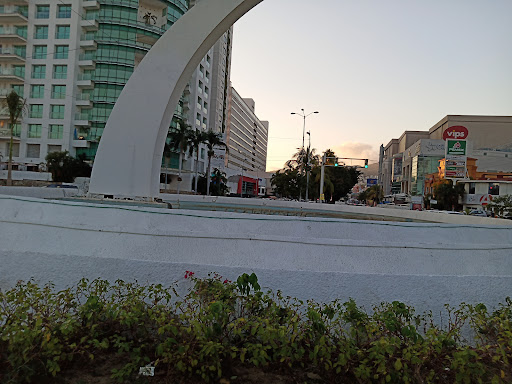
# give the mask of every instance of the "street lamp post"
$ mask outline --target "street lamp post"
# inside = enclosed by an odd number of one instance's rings
[[[313,114],[317,114],[320,112],[316,111],[312,112],[308,114],[306,114],[304,109],[302,107],[301,111],[303,111],[301,113],[297,113],[293,112],[290,114],[294,115],[298,115],[302,117],[303,119],[303,129],[302,146],[302,150],[304,154],[305,135],[306,121],[306,119],[307,117]],[[306,190],[306,198],[307,200],[307,195],[308,193],[306,188]],[[302,169],[304,172],[304,165],[302,165]],[[301,188],[300,190],[300,200],[301,198]]]
[[[311,148],[311,135],[310,131],[307,132],[309,139],[308,149],[306,155],[307,155],[306,166],[306,177],[307,181],[306,186],[306,191],[305,198],[307,202],[309,199],[309,193],[308,195],[309,189],[309,179],[310,175],[309,170],[310,161],[311,153],[310,154]]]

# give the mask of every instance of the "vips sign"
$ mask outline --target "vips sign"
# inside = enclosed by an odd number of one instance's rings
[[[469,132],[467,128],[462,126],[455,126],[448,128],[443,134],[443,140],[453,139],[458,140],[463,140],[467,139]]]
[[[469,133],[467,128],[462,126],[451,126],[444,132],[443,137],[446,143],[445,148],[446,148],[445,159],[445,179],[461,180],[466,178],[467,168],[467,138]]]
[[[467,164],[467,142],[464,140],[454,140],[448,139],[446,142],[445,172],[445,178],[457,180],[466,178]]]

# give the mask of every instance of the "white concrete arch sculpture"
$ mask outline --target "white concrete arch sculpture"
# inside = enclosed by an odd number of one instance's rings
[[[175,110],[185,86],[202,59],[214,44],[237,20],[263,0],[202,0],[176,22],[154,45],[132,75],[124,88],[111,113],[102,136],[94,164],[89,192],[91,196],[111,195],[115,197],[151,200],[159,195],[159,178],[166,135]]]

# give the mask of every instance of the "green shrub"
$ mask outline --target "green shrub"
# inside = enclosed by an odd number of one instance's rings
[[[187,270],[185,277],[190,283],[190,291],[181,297],[173,287],[132,283],[82,280],[74,287],[56,293],[52,285],[41,287],[32,282],[20,282],[12,289],[0,292],[0,383],[38,383],[60,379],[64,383],[78,370],[89,370],[99,362],[108,366],[111,380],[121,383],[138,381],[139,367],[154,366],[157,377],[145,378],[146,382],[217,382],[232,375],[236,368],[250,368],[272,373],[279,372],[302,382],[315,378],[318,383],[512,383],[512,302],[509,298],[492,313],[482,304],[474,306],[463,304],[458,308],[447,308],[449,318],[448,325],[442,328],[434,323],[430,314],[416,314],[412,308],[400,302],[384,303],[374,308],[371,315],[358,307],[354,300],[327,303],[305,302],[284,295],[280,292],[262,292],[256,276],[244,274],[234,283],[214,274],[200,280]],[[462,340],[461,329],[472,326],[476,338],[471,345]]]

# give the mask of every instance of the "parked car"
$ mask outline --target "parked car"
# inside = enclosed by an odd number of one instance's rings
[[[486,217],[488,216],[486,212],[482,210],[473,210],[469,212],[470,217],[471,216]]]

